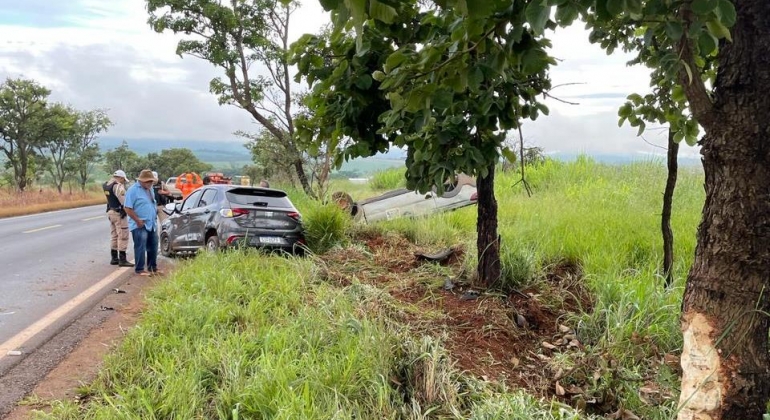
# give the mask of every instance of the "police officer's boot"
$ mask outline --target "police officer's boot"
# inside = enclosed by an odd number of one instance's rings
[[[111,252],[111,258],[110,265],[117,265],[119,264],[118,251],[114,249],[112,249]]]
[[[132,267],[135,265],[134,264],[128,261],[127,262],[126,251],[120,251],[119,254],[119,264],[117,264],[121,267]]]

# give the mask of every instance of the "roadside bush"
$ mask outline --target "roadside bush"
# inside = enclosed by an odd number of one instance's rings
[[[343,243],[346,238],[346,232],[351,222],[351,218],[337,206],[334,203],[312,207],[306,211],[303,217],[303,222],[305,229],[305,234],[310,250],[317,254],[322,254],[336,245]]]
[[[405,176],[403,168],[394,168],[386,170],[375,172],[369,180],[370,186],[373,190],[391,190],[405,187]]]

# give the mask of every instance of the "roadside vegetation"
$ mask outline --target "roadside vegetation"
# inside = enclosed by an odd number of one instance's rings
[[[181,262],[179,269],[151,293],[142,321],[128,332],[122,345],[108,357],[97,380],[82,387],[78,401],[56,401],[39,413],[41,418],[73,419],[180,418],[384,418],[567,419],[611,415],[615,418],[669,419],[674,416],[679,383],[678,358],[682,343],[678,320],[684,280],[693,258],[696,228],[703,202],[702,174],[694,169],[679,176],[672,225],[677,238],[674,284],[666,290],[661,274],[662,248],[659,232],[660,185],[665,181],[665,169],[658,161],[611,167],[582,158],[570,163],[548,161],[528,171],[534,195],[528,198],[514,173],[500,173],[498,183],[503,281],[484,291],[472,288],[475,263],[475,206],[416,220],[404,219],[368,226],[350,224],[336,208],[303,198],[298,189],[292,199],[304,215],[314,253],[303,259],[247,251],[205,255]],[[414,254],[451,247],[454,256],[440,263],[420,261]],[[358,200],[380,192],[362,189],[350,193]]]
[[[87,188],[84,193],[79,188],[75,191],[60,193],[57,190],[49,188],[42,188],[37,191],[31,191],[19,192],[11,188],[0,188],[0,218],[17,216],[101,204],[105,203],[104,194],[94,186]]]

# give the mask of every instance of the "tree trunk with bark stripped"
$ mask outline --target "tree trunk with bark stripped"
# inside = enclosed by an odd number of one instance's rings
[[[683,376],[678,419],[720,420],[737,419],[760,420],[765,412],[770,392],[770,360],[768,353],[770,262],[770,95],[770,0],[733,0],[737,13],[737,22],[731,30],[733,42],[722,42],[719,54],[719,68],[713,100],[707,101],[690,85],[686,90],[694,114],[706,131],[702,144],[706,196],[694,263],[689,274],[682,307],[682,328],[685,337],[682,358]]]

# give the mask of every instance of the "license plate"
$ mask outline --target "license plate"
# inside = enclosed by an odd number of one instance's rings
[[[261,236],[260,238],[259,236],[259,242],[263,244],[282,244],[284,240],[280,237]]]

